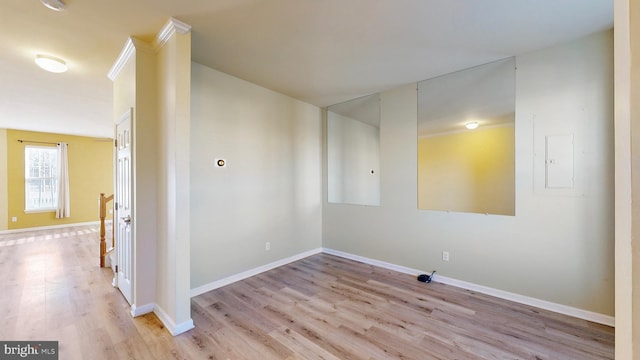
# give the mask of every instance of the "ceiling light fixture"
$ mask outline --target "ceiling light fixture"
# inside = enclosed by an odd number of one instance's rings
[[[478,122],[469,122],[465,124],[465,127],[470,130],[476,129],[478,126],[479,125]]]
[[[62,0],[41,0],[42,4],[48,8],[55,11],[61,11],[65,10],[66,6]]]
[[[36,54],[35,63],[40,67],[45,70],[54,73],[62,73],[67,71],[68,69],[65,61],[59,58],[52,56],[40,54]]]

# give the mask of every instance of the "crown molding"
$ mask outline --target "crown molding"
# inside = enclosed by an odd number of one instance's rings
[[[124,66],[134,53],[135,47],[133,40],[130,36],[125,43],[125,44],[119,55],[106,76],[112,81],[115,81],[118,75]]]
[[[129,37],[126,42],[121,52],[109,71],[107,76],[110,80],[115,81],[115,80],[125,65],[134,54],[136,50],[140,50],[148,52],[153,52],[154,50],[149,44],[139,39],[133,37]]]
[[[122,69],[135,52],[135,50],[139,50],[147,52],[156,52],[175,34],[188,34],[191,30],[191,26],[172,17],[171,17],[158,34],[152,44],[150,44],[134,37],[129,37],[126,42],[120,54],[112,66],[107,75],[110,80],[115,81],[115,80]]]
[[[160,31],[156,37],[153,47],[157,50],[164,46],[169,39],[176,33],[181,34],[188,34],[191,30],[191,26],[172,17],[171,17],[165,25]]]

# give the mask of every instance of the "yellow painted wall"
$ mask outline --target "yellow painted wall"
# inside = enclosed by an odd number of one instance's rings
[[[418,205],[420,209],[514,215],[515,211],[515,187],[514,130],[513,126],[502,126],[448,134],[439,136],[420,138],[418,146]]]
[[[0,231],[8,229],[8,199],[7,176],[7,151],[6,136],[7,132],[6,129],[0,129]]]
[[[87,137],[13,130],[7,130],[8,209],[8,229],[15,229],[99,221],[98,196],[102,192],[108,195],[113,194],[113,160],[112,143],[104,140]],[[35,141],[52,142],[68,142],[68,159],[70,188],[71,214],[70,218],[56,219],[54,211],[33,213],[26,214],[24,201],[25,187],[24,150],[25,146],[37,144],[19,143],[19,139]],[[17,222],[12,222],[11,217],[17,217]]]

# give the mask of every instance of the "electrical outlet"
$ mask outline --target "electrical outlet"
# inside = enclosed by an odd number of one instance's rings
[[[12,223],[13,222],[17,222],[17,216],[16,218],[15,216],[11,218]]]
[[[447,261],[448,263],[449,259],[449,252],[447,251],[443,251],[442,254],[442,259],[443,261]]]
[[[268,251],[269,251],[271,246],[270,247],[270,242],[266,242],[265,245],[265,250]]]

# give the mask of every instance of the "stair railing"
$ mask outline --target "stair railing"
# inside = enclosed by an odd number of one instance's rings
[[[104,193],[100,193],[99,201],[99,205],[100,211],[99,210],[100,221],[100,267],[105,267],[105,259],[108,252],[106,245],[105,234],[106,236],[105,221],[107,213],[107,203],[113,200],[114,196],[113,194],[107,197],[106,197]],[[111,247],[109,251],[114,248],[113,223],[112,224],[112,232]]]

